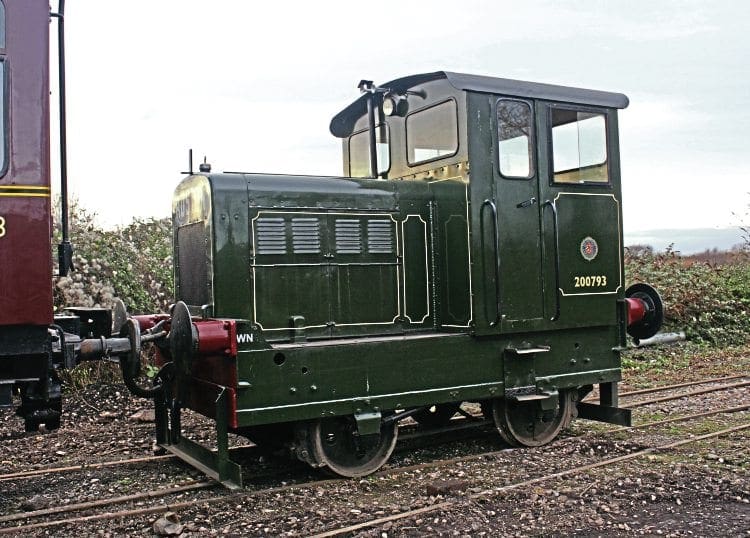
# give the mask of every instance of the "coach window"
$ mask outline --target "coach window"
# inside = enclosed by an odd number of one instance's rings
[[[6,171],[6,134],[7,130],[6,105],[7,98],[6,93],[6,65],[4,59],[0,58],[0,176],[4,175]]]
[[[504,99],[497,101],[498,154],[500,172],[505,178],[522,179],[527,179],[534,175],[532,138],[533,118],[531,108],[528,103],[522,101]]]
[[[6,46],[6,23],[5,8],[4,1],[0,0],[0,48],[4,49]]]
[[[560,108],[551,108],[552,147],[555,183],[598,184],[609,183],[607,162],[606,117],[601,113]]]
[[[370,176],[370,151],[369,147],[370,141],[369,130],[364,130],[352,135],[349,139],[349,173],[350,177],[366,177]],[[386,173],[390,168],[389,133],[387,124],[381,124],[376,127],[376,144],[378,175]]]
[[[6,171],[6,148],[7,126],[6,110],[7,94],[5,58],[3,54],[0,58],[0,176],[4,175]],[[6,46],[6,14],[4,1],[0,0],[0,49],[4,50]]]
[[[422,163],[453,155],[458,151],[458,127],[456,102],[451,99],[442,103],[418,111],[407,116],[406,121],[407,156],[409,165],[413,166]]]

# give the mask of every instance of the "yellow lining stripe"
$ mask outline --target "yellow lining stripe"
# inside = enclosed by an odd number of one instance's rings
[[[49,186],[27,185],[0,185],[0,197],[50,197],[50,192],[51,190]]]
[[[49,191],[50,187],[46,186],[26,185],[0,185],[0,190],[40,190]]]
[[[43,197],[50,198],[50,193],[25,193],[21,192],[13,193],[6,193],[0,192],[0,197]]]

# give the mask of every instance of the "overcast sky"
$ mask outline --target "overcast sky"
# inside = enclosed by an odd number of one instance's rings
[[[103,224],[129,223],[131,216],[168,216],[172,193],[188,165],[188,148],[193,148],[196,158],[206,155],[214,170],[335,175],[342,173],[341,144],[328,130],[330,118],[358,96],[357,82],[364,77],[380,83],[410,74],[446,70],[623,92],[632,103],[620,115],[625,230],[735,226],[750,203],[747,159],[750,155],[750,113],[746,103],[750,86],[750,3],[739,1],[464,1],[294,2],[255,2],[235,0],[131,0],[127,1],[68,0],[66,9],[70,187],[85,207],[97,212]]]

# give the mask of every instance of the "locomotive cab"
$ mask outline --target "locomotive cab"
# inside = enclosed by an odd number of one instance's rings
[[[477,76],[440,72],[391,81],[364,95],[332,120],[331,133],[343,138],[344,172],[352,176],[371,176],[426,184],[433,193],[434,216],[445,247],[436,277],[443,299],[441,317],[445,327],[460,326],[479,334],[496,334],[530,330],[617,324],[618,313],[611,298],[622,299],[623,288],[619,158],[616,111],[628,105],[625,95]],[[364,139],[375,131],[379,169],[373,173]],[[460,194],[442,194],[453,189],[463,190],[463,200]],[[368,107],[376,111],[369,127]],[[398,98],[398,107],[389,104]]]

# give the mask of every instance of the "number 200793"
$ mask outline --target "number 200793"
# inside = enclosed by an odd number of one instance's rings
[[[596,275],[594,276],[574,276],[574,287],[578,288],[589,287],[607,287],[607,277],[604,275]]]

